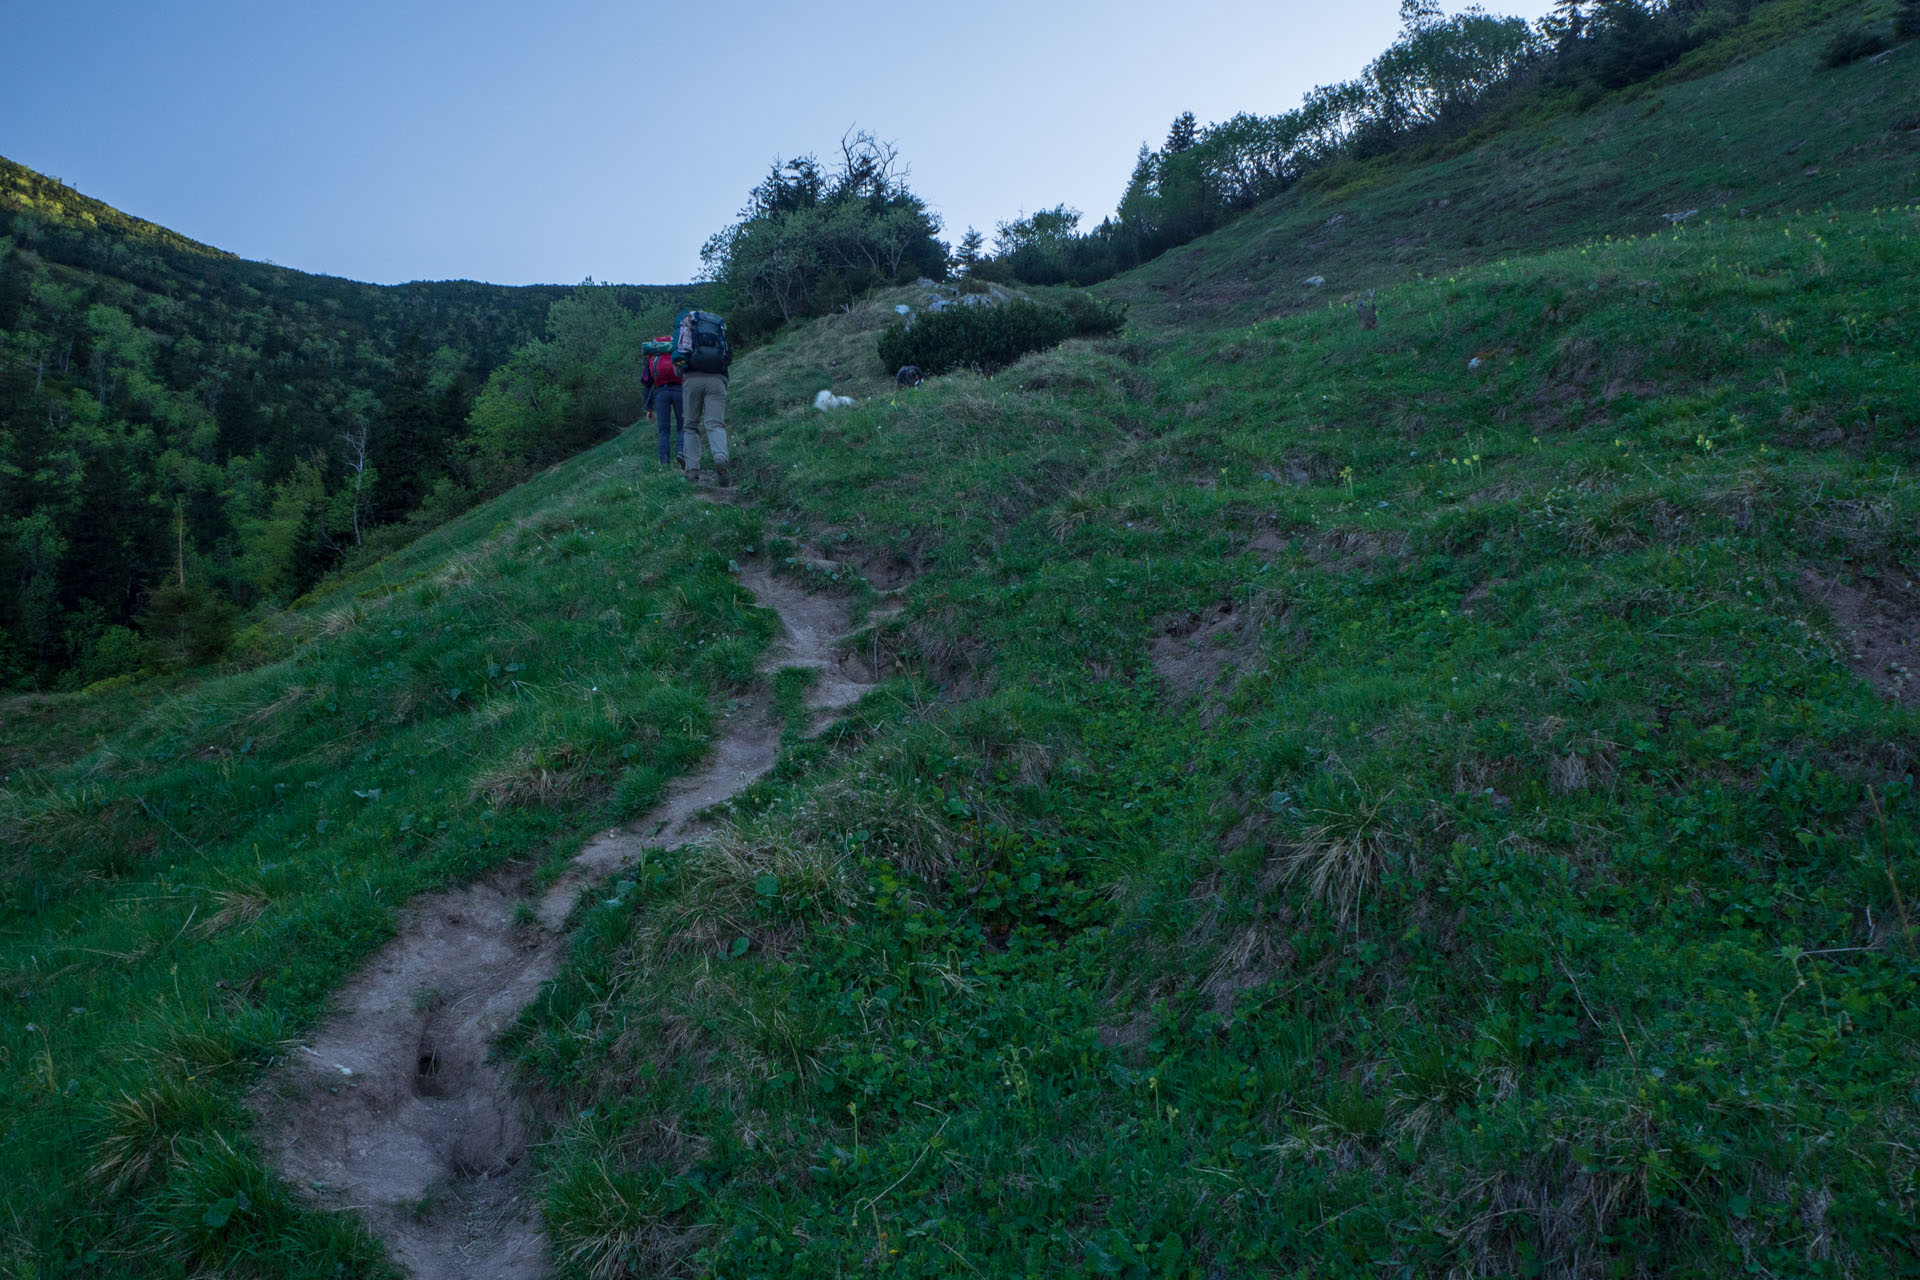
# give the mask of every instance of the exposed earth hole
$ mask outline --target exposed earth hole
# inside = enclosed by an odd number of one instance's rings
[[[421,1052],[417,1060],[414,1088],[415,1096],[426,1097],[442,1097],[445,1092],[439,1077],[440,1063],[437,1051],[429,1048]]]

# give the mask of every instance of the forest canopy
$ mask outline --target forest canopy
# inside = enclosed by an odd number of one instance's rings
[[[123,214],[30,170],[0,159],[0,584],[0,685],[71,685],[218,656],[249,608],[288,602],[336,566],[364,561],[639,416],[638,393],[628,369],[643,326],[663,332],[674,309],[694,296],[689,287],[502,287],[463,281],[374,286],[244,261]]]

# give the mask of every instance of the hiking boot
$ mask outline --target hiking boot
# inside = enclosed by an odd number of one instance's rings
[[[731,487],[732,483],[729,465],[725,462],[716,462],[715,467],[715,474],[718,487],[725,488]]]
[[[700,473],[698,468],[683,468],[682,473],[686,480],[691,483],[696,483],[699,481]]]

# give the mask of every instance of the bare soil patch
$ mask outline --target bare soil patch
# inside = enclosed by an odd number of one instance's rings
[[[324,1207],[356,1211],[410,1275],[428,1280],[514,1280],[543,1273],[545,1238],[522,1164],[529,1140],[526,1103],[513,1091],[507,1070],[489,1057],[493,1042],[560,966],[566,919],[582,891],[654,849],[698,841],[711,832],[701,814],[736,794],[774,764],[781,739],[763,699],[744,702],[726,717],[705,766],[671,785],[661,803],[641,820],[591,839],[564,874],[533,902],[530,866],[512,865],[473,886],[419,897],[404,910],[396,936],[344,987],[323,1026],[271,1071],[252,1101],[263,1145],[287,1180]],[[798,665],[818,672],[807,703],[822,718],[847,707],[875,682],[869,667],[839,644],[850,630],[844,601],[816,596],[754,564],[740,574],[760,602],[779,611],[784,633],[763,664],[763,671]]]
[[[1239,641],[1243,633],[1242,619],[1234,601],[1229,597],[1203,609],[1181,613],[1162,622],[1160,632],[1150,644],[1150,656],[1155,671],[1171,692],[1183,699],[1203,694],[1218,686],[1229,667],[1237,666],[1245,651]]]
[[[1825,607],[1837,625],[1844,642],[1840,651],[1850,668],[1884,696],[1907,706],[1920,700],[1920,683],[1914,678],[1920,670],[1920,593],[1909,582],[1903,589],[1870,582],[1848,584],[1805,567],[1796,582],[1803,595]]]
[[[1379,561],[1387,559],[1405,560],[1406,539],[1403,533],[1383,533],[1354,529],[1335,529],[1305,541],[1304,548],[1307,557],[1317,568],[1336,573],[1350,572],[1367,568]]]

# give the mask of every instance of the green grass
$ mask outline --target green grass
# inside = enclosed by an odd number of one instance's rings
[[[1154,348],[1129,340],[1068,346],[987,380],[961,376],[827,417],[797,408],[743,434],[747,472],[782,523],[918,560],[927,570],[886,640],[917,674],[864,703],[838,747],[758,790],[736,835],[655,864],[641,893],[588,923],[573,960],[516,1033],[519,1058],[569,1115],[544,1154],[554,1242],[577,1266],[740,1275],[1418,1273],[1423,1272],[1907,1274],[1920,1171],[1904,1138],[1915,1120],[1916,944],[1900,913],[1920,892],[1910,712],[1871,691],[1802,574],[1851,582],[1900,610],[1920,512],[1908,426],[1920,416],[1908,281],[1920,264],[1920,209],[1723,223],[1545,253],[1382,293],[1379,331],[1333,307]],[[1178,695],[1148,657],[1192,613],[1214,618],[1223,684]]]
[[[1864,615],[1898,637],[1920,622],[1914,172],[1914,45],[1875,67],[1818,70],[1819,31],[1702,80],[1667,83],[1569,119],[1519,123],[1481,149],[1339,171],[1110,287],[1137,304],[1129,332],[895,393],[873,345],[906,290],[798,328],[739,363],[729,409],[739,470],[761,515],[699,505],[612,446],[574,460],[249,635],[258,668],[204,683],[31,702],[0,736],[6,762],[4,1121],[0,1264],[27,1275],[371,1273],[378,1250],[343,1220],[303,1212],[247,1145],[244,1089],[386,933],[404,897],[518,857],[557,862],[591,829],[640,812],[703,745],[708,702],[748,680],[771,630],[725,570],[750,548],[916,571],[904,610],[863,647],[889,679],[819,738],[803,742],[805,673],[769,679],[788,750],[708,845],[657,854],[579,918],[568,963],[507,1040],[552,1129],[534,1156],[560,1275],[1914,1275],[1920,1031],[1915,717],[1844,625]],[[1360,329],[1346,296],[1376,288],[1380,328]],[[809,407],[824,385],[860,400],[833,415]],[[1674,231],[1653,215],[1700,207]]]
[[[254,669],[140,697],[124,692],[8,703],[38,726],[45,705],[73,710],[63,733],[12,741],[0,819],[7,854],[0,967],[9,1014],[0,1041],[0,1161],[34,1175],[7,1179],[0,1201],[0,1257],[11,1274],[337,1274],[378,1270],[378,1250],[345,1218],[308,1212],[259,1166],[242,1100],[249,1082],[319,1015],[328,994],[391,932],[394,908],[417,891],[471,878],[509,858],[537,862],[570,854],[585,830],[639,814],[706,746],[709,694],[748,682],[771,625],[726,570],[757,538],[754,516],[697,502],[620,443],[563,466],[283,617],[254,643],[286,654]]]
[[[1819,63],[1832,23],[1804,34],[1815,20],[1842,12],[1844,26],[1888,6],[1785,0],[1759,7],[1752,24],[1697,51],[1675,75],[1712,68],[1719,74],[1634,89],[1602,100],[1590,109],[1510,121],[1478,145],[1427,164],[1416,153],[1330,166],[1211,237],[1173,251],[1100,289],[1131,304],[1136,321],[1154,325],[1243,323],[1530,252],[1612,234],[1644,235],[1667,227],[1662,215],[1697,210],[1703,217],[1770,216],[1825,207],[1862,208],[1920,200],[1920,134],[1912,104],[1920,99],[1920,44],[1899,45],[1884,64],[1827,70]],[[1313,275],[1326,279],[1321,289],[1302,283]]]

